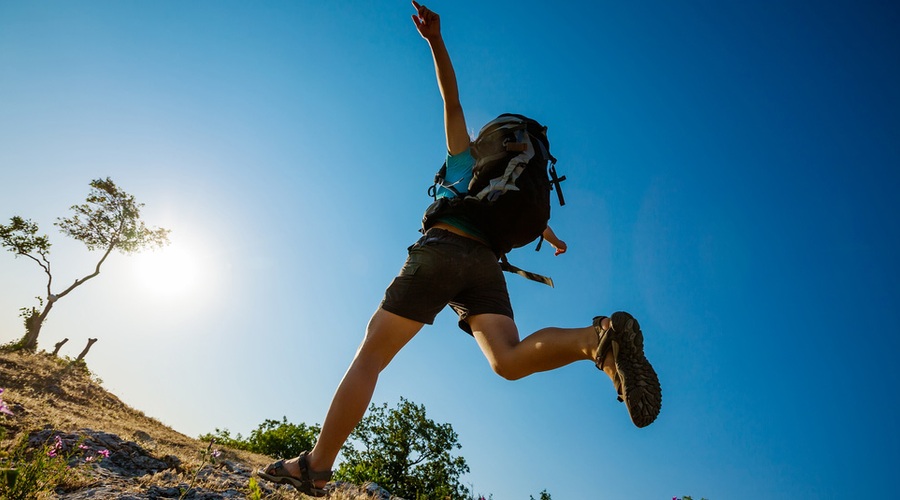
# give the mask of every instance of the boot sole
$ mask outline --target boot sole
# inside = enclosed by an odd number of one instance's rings
[[[616,312],[611,317],[614,334],[612,347],[617,371],[622,383],[625,403],[632,421],[639,428],[645,427],[655,421],[660,412],[662,400],[661,388],[657,374],[643,352],[643,336],[638,321],[627,312]]]

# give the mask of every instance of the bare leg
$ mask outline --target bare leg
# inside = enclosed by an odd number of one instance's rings
[[[341,447],[364,415],[370,403],[379,374],[390,362],[400,349],[408,343],[422,327],[422,323],[404,318],[379,308],[370,320],[365,337],[336,391],[322,427],[317,443],[307,458],[310,468],[315,471],[331,470]],[[300,476],[296,458],[285,462],[285,467],[291,475]],[[325,481],[319,481],[316,487],[324,486]]]
[[[506,316],[495,314],[481,314],[468,319],[476,340],[487,359],[496,373],[505,378],[515,380],[538,372],[551,370],[581,360],[593,360],[597,354],[598,344],[597,334],[593,326],[581,328],[560,328],[552,327],[539,330],[520,341],[517,328],[513,320]],[[612,379],[614,375],[614,367],[604,365],[604,370]],[[603,328],[608,327],[608,319],[604,319]]]

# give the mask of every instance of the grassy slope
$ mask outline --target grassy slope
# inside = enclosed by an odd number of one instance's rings
[[[66,433],[74,433],[81,429],[90,429],[114,434],[125,440],[147,443],[147,434],[152,440],[152,456],[174,455],[182,461],[181,476],[189,476],[191,470],[200,466],[199,452],[206,449],[207,443],[186,436],[126,405],[114,395],[102,388],[91,376],[86,367],[43,353],[37,354],[11,353],[0,351],[0,388],[6,389],[1,398],[14,410],[15,416],[1,420],[7,432],[6,440],[0,443],[0,450],[9,450],[20,435],[41,429],[50,428]],[[227,450],[225,457],[255,470],[271,462],[272,458],[237,450]],[[284,499],[307,498],[282,487],[277,493],[265,497]],[[332,498],[367,498],[363,496],[338,494]]]
[[[135,439],[136,432],[141,431],[151,436],[159,449],[154,453],[159,455],[172,454],[188,462],[194,462],[198,452],[205,444],[181,434],[136,410],[129,407],[93,380],[84,365],[75,365],[65,360],[44,354],[0,353],[0,387],[6,389],[2,397],[15,411],[16,417],[4,420],[10,441],[24,432],[50,427],[63,432],[74,432],[80,429],[95,429],[115,434],[126,440]],[[240,459],[249,465],[258,466],[266,462],[269,458],[243,453]]]

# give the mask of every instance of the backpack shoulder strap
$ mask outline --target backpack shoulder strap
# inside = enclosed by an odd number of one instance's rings
[[[457,198],[463,194],[457,189],[455,184],[449,184],[446,182],[447,166],[446,160],[435,175],[433,183],[428,189],[427,193],[435,200],[437,199],[437,193],[438,187],[443,187],[451,191]]]

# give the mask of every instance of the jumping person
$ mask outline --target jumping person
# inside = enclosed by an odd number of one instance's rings
[[[326,495],[325,485],[332,475],[331,469],[342,446],[369,406],[380,373],[406,344],[448,304],[458,313],[461,328],[473,336],[493,370],[502,377],[512,381],[538,372],[551,370],[582,360],[590,360],[611,379],[619,399],[624,402],[634,425],[643,427],[655,421],[661,406],[661,391],[657,375],[643,353],[643,337],[637,320],[624,311],[595,317],[591,325],[579,328],[544,328],[520,340],[502,271],[496,254],[488,243],[491,239],[479,225],[479,221],[464,215],[453,215],[435,220],[409,250],[405,265],[387,289],[383,300],[369,322],[363,341],[335,393],[314,448],[291,460],[280,460],[257,472],[262,479],[292,485],[305,494],[319,496]],[[458,91],[455,73],[441,33],[439,15],[413,1],[416,14],[412,16],[417,30],[430,46],[438,84],[444,105],[444,121],[448,153],[446,177],[459,186],[468,186],[475,162]],[[557,255],[566,251],[566,244],[547,227],[542,236],[556,249]],[[447,189],[436,196],[454,196]]]

